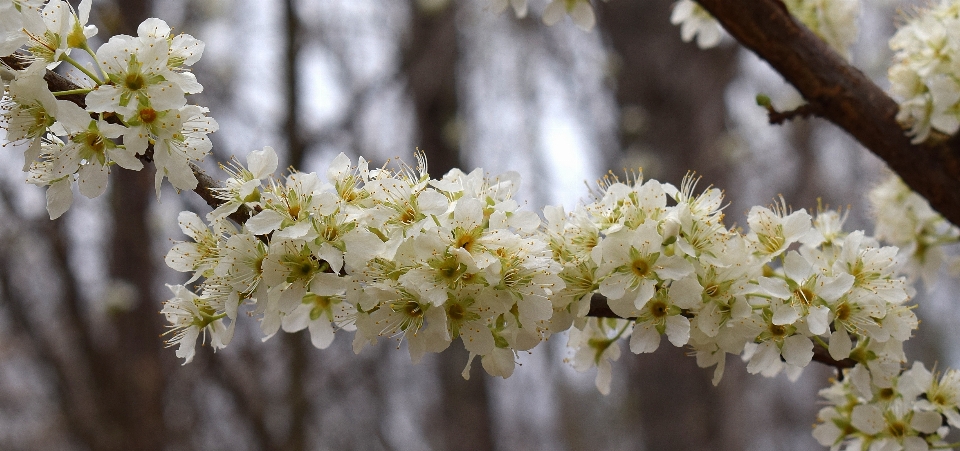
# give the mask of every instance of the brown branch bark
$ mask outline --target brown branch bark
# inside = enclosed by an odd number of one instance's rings
[[[934,208],[954,224],[960,224],[960,143],[957,139],[935,144],[913,145],[895,120],[899,105],[860,71],[845,61],[812,32],[793,18],[780,0],[696,0],[714,16],[735,39],[766,61],[798,90],[819,115],[843,129],[878,156],[914,190],[926,198]]]

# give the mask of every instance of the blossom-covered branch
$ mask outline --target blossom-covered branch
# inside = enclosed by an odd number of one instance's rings
[[[960,224],[960,141],[952,140],[914,144],[904,132],[897,118],[900,108],[897,102],[795,18],[781,0],[757,0],[746,2],[738,0],[696,0],[712,14],[735,39],[765,60],[799,91],[821,116],[842,128],[886,162],[910,187],[928,200],[933,207],[954,224]]]
[[[861,231],[843,231],[844,215],[837,211],[792,211],[783,200],[749,210],[746,231],[724,224],[722,191],[712,186],[698,192],[695,178],[687,176],[679,187],[631,173],[601,179],[591,198],[569,212],[551,205],[538,212],[523,210],[515,198],[521,175],[452,170],[436,179],[429,173],[424,155],[417,153],[417,164],[372,169],[362,157],[355,162],[341,153],[323,173],[292,172],[277,178],[278,155],[268,146],[222,168],[228,174],[222,184],[195,166],[211,149],[207,134],[219,128],[203,107],[186,103],[186,95],[203,90],[187,67],[199,61],[204,44],[187,34],[173,35],[164,21],[150,18],[139,26],[137,36],[114,36],[95,51],[86,44],[97,28],[86,25],[91,1],[83,0],[76,12],[63,0],[38,3],[0,2],[0,54],[5,57],[3,119],[7,139],[24,145],[28,182],[47,187],[47,210],[54,219],[71,205],[74,185],[88,198],[103,194],[111,169],[139,170],[152,161],[158,193],[164,178],[178,190],[195,189],[213,209],[204,216],[182,211],[178,219],[187,241],[179,242],[165,255],[168,266],[191,275],[186,283],[168,286],[173,294],[161,311],[169,323],[167,343],[186,364],[193,359],[198,340],[218,349],[230,344],[237,322],[253,316],[266,340],[279,332],[308,331],[316,348],[327,348],[339,331],[352,331],[355,352],[383,338],[404,341],[413,362],[457,344],[468,350],[464,378],[477,357],[488,374],[507,378],[514,372],[519,352],[531,350],[557,333],[568,332],[572,363],[579,371],[597,367],[596,388],[607,394],[624,339],[633,353],[655,352],[663,341],[692,350],[700,367],[714,367],[714,384],[720,381],[728,354],[742,356],[749,373],[797,375],[813,360],[837,367],[844,381],[824,394],[835,406],[822,410],[816,436],[824,445],[863,444],[891,449],[937,447],[960,416],[953,389],[933,400],[940,388],[953,386],[954,372],[939,382],[920,365],[903,372],[903,344],[917,328],[909,278],[901,273],[903,254]],[[796,38],[810,48],[774,51],[769,55],[807,97],[812,109],[861,134],[871,131],[857,108],[891,99],[870,90],[873,86],[791,18],[779,1],[757,0],[759,8],[715,0],[700,1],[712,12],[720,5],[779,24],[782,38]],[[912,214],[882,220],[877,234],[901,243],[926,262],[930,244],[956,240],[960,233],[896,185],[889,185],[874,197]],[[567,12],[581,26],[592,25],[589,1],[552,1],[547,22]],[[86,86],[67,82],[49,70],[66,61],[87,77]],[[734,36],[746,42],[770,39],[748,21],[739,30],[724,22]],[[808,73],[807,57],[845,73],[824,76]],[[69,56],[76,48],[88,53],[94,64],[83,65]],[[908,141],[896,123],[886,131]]]

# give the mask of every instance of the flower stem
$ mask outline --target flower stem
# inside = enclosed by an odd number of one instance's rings
[[[65,54],[61,55],[61,60],[67,62],[75,67],[83,73],[90,78],[98,85],[102,85],[104,83],[97,76],[71,57]]]
[[[85,41],[83,44],[82,48],[87,54],[91,56],[94,62],[96,63],[97,67],[102,75],[104,80],[107,80],[108,78],[106,71],[102,67],[94,52]]]
[[[51,92],[55,96],[63,96],[77,94],[86,94],[94,90],[90,88],[79,88],[77,89]]]
[[[814,340],[820,345],[824,348],[829,350],[829,345],[819,336],[813,336]]]

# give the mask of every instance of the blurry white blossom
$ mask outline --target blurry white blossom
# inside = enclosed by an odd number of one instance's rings
[[[888,71],[891,92],[901,102],[897,119],[913,138],[912,143],[924,143],[933,132],[952,136],[960,127],[960,85],[956,73],[957,66],[960,62],[960,9],[956,0],[942,0],[928,8],[919,10],[915,16],[907,20],[890,40],[890,48],[895,51],[894,63]]]

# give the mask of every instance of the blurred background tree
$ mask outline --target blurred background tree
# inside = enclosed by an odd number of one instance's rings
[[[0,181],[0,449],[127,450],[410,450],[427,449],[804,450],[818,447],[808,428],[816,413],[816,393],[832,372],[812,364],[797,382],[746,376],[743,365],[732,361],[719,388],[682,350],[666,346],[653,355],[624,355],[615,367],[613,392],[605,398],[594,390],[591,374],[579,374],[560,362],[566,354],[562,336],[520,358],[523,365],[509,380],[489,378],[477,367],[468,381],[460,376],[467,352],[453,348],[414,367],[390,339],[356,357],[346,335],[322,352],[311,348],[305,331],[260,343],[258,327],[242,321],[230,349],[214,354],[203,348],[192,364],[181,367],[159,336],[165,332],[159,306],[169,293],[162,284],[183,278],[162,266],[162,256],[180,234],[173,219],[179,210],[209,211],[197,196],[165,191],[159,204],[154,197],[151,172],[114,171],[109,197],[87,201],[56,222],[46,218],[40,189],[24,185],[19,163],[10,163]],[[548,28],[536,19],[491,14],[485,1],[451,0],[95,0],[93,18],[104,36],[133,33],[141,20],[154,15],[207,43],[203,61],[194,70],[206,89],[197,99],[222,125],[214,136],[216,162],[272,144],[281,154],[281,166],[318,171],[340,152],[378,162],[424,149],[435,177],[453,168],[520,171],[525,183],[520,195],[532,210],[549,203],[572,207],[587,194],[582,184],[611,169],[643,167],[645,176],[676,184],[689,169],[727,192],[729,223],[744,223],[744,211],[782,193],[795,208],[853,205],[848,226],[871,230],[863,190],[877,179],[883,165],[836,129],[812,120],[771,128],[752,98],[760,91],[788,103],[796,95],[761,62],[731,41],[706,52],[684,42],[669,21],[673,0],[615,0],[598,4],[598,28],[585,34],[567,22]],[[950,349],[939,345],[937,326],[950,320],[936,295],[919,299],[924,326],[911,354],[926,362],[951,362]],[[869,6],[861,24],[866,37],[892,34],[892,3]],[[854,49],[857,62],[880,77],[889,55],[869,45]],[[3,148],[9,162],[20,161],[19,149]],[[206,161],[208,173],[219,173],[214,161]],[[536,11],[546,2],[530,1]]]

